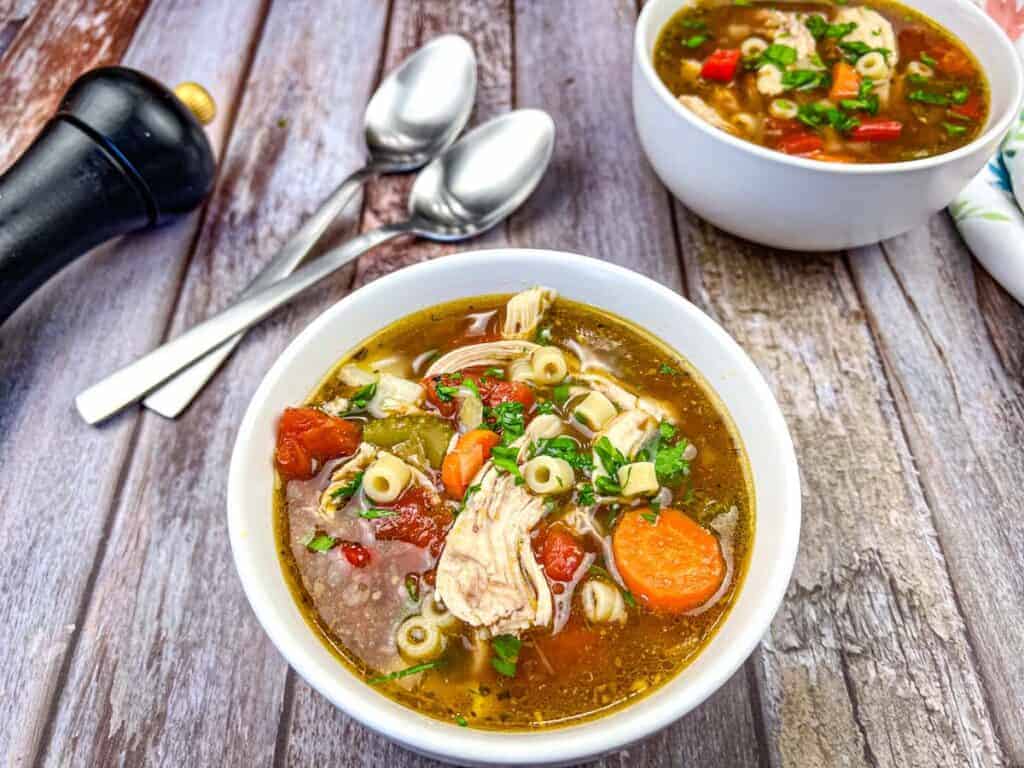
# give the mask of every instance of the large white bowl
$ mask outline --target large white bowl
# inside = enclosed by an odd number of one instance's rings
[[[1010,126],[1022,101],[1022,71],[1020,58],[1009,39],[983,11],[966,0],[901,0],[954,32],[976,55],[988,77],[991,88],[991,112],[985,130],[975,141],[950,153],[914,161],[864,165],[825,163],[787,155],[736,138],[706,123],[677,102],[653,69],[652,54],[659,31],[674,13],[695,0],[647,0],[635,29],[633,63],[633,103],[635,123],[643,149],[661,180],[679,200],[696,213],[721,228],[750,240],[781,248],[813,251],[857,247],[900,234],[924,223],[934,213],[948,205],[993,155]]]
[[[766,631],[785,593],[797,550],[800,520],[800,487],[794,451],[783,417],[763,378],[741,348],[712,320],[677,294],[636,273],[590,258],[548,251],[507,249],[466,253],[407,268],[356,291],[323,313],[290,345],[263,380],[244,417],[233,452],[228,489],[228,517],[231,545],[244,590],[261,624],[284,657],[305,680],[346,713],[373,730],[427,756],[465,764],[549,765],[576,762],[623,746],[663,728],[702,702],[738,669]],[[325,647],[304,621],[285,583],[276,550],[272,521],[273,452],[277,419],[285,407],[303,402],[335,362],[369,335],[415,310],[462,297],[520,290],[535,284],[551,285],[566,297],[604,308],[649,329],[689,359],[704,376],[727,407],[748,451],[756,493],[756,531],[746,584],[722,627],[695,663],[658,691],[617,713],[583,725],[529,733],[484,732],[450,725],[418,714],[390,700],[355,677]]]

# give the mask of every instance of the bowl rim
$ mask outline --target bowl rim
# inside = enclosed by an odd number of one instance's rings
[[[827,163],[789,155],[736,137],[707,123],[680,104],[654,71],[653,64],[644,44],[644,37],[651,23],[650,19],[659,0],[652,0],[645,4],[637,20],[634,32],[634,59],[648,84],[676,115],[706,134],[739,150],[764,159],[823,174],[864,175],[920,171],[950,163],[979,151],[983,145],[1003,136],[1009,129],[1024,100],[1024,66],[1014,44],[989,15],[969,0],[954,0],[955,4],[962,7],[981,21],[998,40],[1001,53],[1008,56],[1011,63],[1012,94],[1002,115],[996,120],[990,119],[989,127],[969,143],[950,152],[919,159],[884,163],[867,163],[859,164]],[[681,10],[687,0],[660,0],[664,2],[675,2]],[[913,0],[901,0],[914,8]],[[957,35],[957,30],[950,25],[950,31]]]
[[[682,296],[639,273],[601,260],[570,253],[539,249],[495,248],[455,254],[401,269],[360,288],[330,306],[293,339],[262,380],[248,406],[234,444],[228,477],[227,510],[229,536],[234,562],[248,602],[276,649],[303,679],[348,716],[377,733],[419,753],[458,763],[519,765],[564,764],[598,756],[639,741],[664,728],[704,702],[744,664],[766,632],[783,601],[796,560],[801,522],[801,486],[795,450],[784,417],[764,377],[738,343],[714,320]],[[248,465],[256,458],[254,432],[268,415],[268,397],[276,384],[288,375],[298,357],[355,301],[370,301],[403,281],[422,286],[421,276],[443,270],[485,269],[501,258],[521,267],[532,262],[588,274],[598,269],[636,290],[658,294],[710,334],[730,355],[730,361],[763,409],[759,430],[770,434],[785,467],[778,494],[781,513],[776,527],[782,531],[767,579],[758,583],[758,598],[734,641],[706,663],[690,697],[665,697],[642,719],[631,715],[648,697],[607,715],[575,725],[532,732],[498,732],[464,728],[422,715],[373,691],[338,661],[339,678],[319,679],[313,656],[291,640],[287,622],[280,616],[271,599],[259,591],[260,560],[245,528],[246,508],[242,502]],[[394,706],[418,716],[413,727],[407,721],[399,731]],[[343,678],[355,683],[355,697],[343,698],[345,685],[334,682]],[[283,581],[280,563],[275,556],[274,570]]]

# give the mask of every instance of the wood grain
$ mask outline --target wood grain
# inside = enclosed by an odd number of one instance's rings
[[[775,253],[732,239],[680,209],[680,228],[688,276],[697,301],[724,325],[752,355],[782,406],[794,438],[802,470],[804,507],[801,548],[792,585],[758,657],[758,679],[771,765],[985,766],[1002,764],[1003,754],[992,728],[982,688],[932,520],[854,281],[841,257]]]
[[[52,114],[64,93],[78,75],[89,69],[119,61],[149,0],[40,0],[22,27],[17,20],[32,8],[28,0],[18,0],[9,16],[20,28],[0,61],[0,125],[16,127],[0,132],[0,169],[6,168],[28,145]]]
[[[17,33],[24,24],[35,7],[37,0],[3,0],[0,4],[0,63],[5,52],[9,47]]]
[[[976,275],[971,259],[947,216],[938,216],[927,227],[850,255],[851,267],[892,382],[893,393],[948,566],[959,605],[970,618],[968,629],[972,647],[985,681],[998,732],[1010,763],[1024,765],[1024,637],[1006,625],[1024,614],[1024,521],[1019,514],[1024,507],[1024,452],[1024,404],[1019,365],[1020,348],[1008,349],[1007,341],[1019,341],[1024,331],[1024,313],[1020,305],[1003,302],[983,314],[978,305]]]
[[[224,516],[227,465],[237,425],[260,378],[291,337],[349,284],[345,276],[310,294],[253,334],[187,413],[175,423],[148,413],[142,417],[130,467],[125,477],[78,647],[67,674],[67,691],[56,717],[49,765],[104,764],[125,754],[133,764],[268,765],[273,761],[287,668],[256,622],[243,597],[230,556]],[[228,303],[305,216],[358,164],[362,110],[379,67],[372,42],[382,38],[385,9],[374,3],[313,0],[272,5],[264,24],[221,169],[221,177],[197,241],[170,333]],[[212,36],[240,27],[235,4],[206,4],[225,16],[205,22]],[[220,67],[246,58],[244,52],[214,45]]]
[[[554,165],[535,194],[512,223],[510,237],[515,246],[548,247],[574,251],[630,267],[679,292],[683,287],[669,199],[643,158],[632,128],[629,78],[635,6],[626,2],[590,4],[585,15],[571,2],[520,3],[516,8],[516,89],[518,105],[545,108],[555,120],[558,131]],[[699,710],[645,743],[605,762],[609,765],[654,764],[679,765],[714,754],[716,765],[749,766],[757,761],[757,738],[747,677],[741,672]],[[587,73],[606,73],[610,76],[592,76]]]
[[[15,547],[0,563],[0,581],[6,598],[0,604],[0,647],[6,650],[0,670],[0,695],[18,703],[0,723],[0,751],[13,766],[31,763],[45,737],[55,695],[64,688],[68,650],[78,641],[84,604],[92,589],[94,564],[104,545],[111,505],[118,494],[122,469],[130,460],[135,421],[131,416],[115,420],[100,430],[89,428],[75,415],[71,403],[76,392],[143,351],[161,335],[176,293],[180,270],[193,235],[196,216],[176,226],[92,252],[55,277],[0,328],[0,467],[0,536]],[[18,39],[26,46],[9,50],[0,75],[0,86],[8,96],[0,108],[16,113],[25,86],[33,82],[69,82],[84,68],[125,48],[133,31],[124,14],[139,12],[139,4],[123,3],[118,6],[42,3]],[[12,120],[8,115],[3,122],[16,127],[0,139],[7,151],[30,140],[39,124],[34,118]],[[224,66],[220,72],[196,70],[217,93],[233,69]],[[141,66],[157,63],[140,54],[133,59]],[[211,134],[216,144],[224,133],[216,123]],[[58,37],[40,42],[41,37],[52,33]],[[12,77],[12,65],[24,80]]]

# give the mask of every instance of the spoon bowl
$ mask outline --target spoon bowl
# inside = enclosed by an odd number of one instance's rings
[[[415,234],[437,241],[454,242],[479,235],[502,221],[523,203],[536,188],[548,166],[554,149],[555,127],[551,118],[542,110],[522,109],[492,120],[471,131],[460,141],[430,163],[418,176],[412,189],[409,202],[410,227]]]
[[[469,119],[476,89],[476,61],[472,46],[460,36],[448,34],[432,40],[404,62],[384,80],[369,102],[364,119],[364,134],[372,165],[382,171],[393,172],[413,170],[422,166],[451,144]],[[444,73],[444,78],[439,80],[438,73]]]

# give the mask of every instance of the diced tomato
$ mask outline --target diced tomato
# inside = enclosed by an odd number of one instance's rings
[[[954,113],[968,118],[972,120],[978,120],[982,117],[983,103],[981,97],[978,93],[972,93],[963,104],[950,106],[950,111]]]
[[[430,569],[423,574],[422,578],[423,582],[430,586],[435,586],[436,582],[436,569]]]
[[[535,402],[535,396],[529,385],[523,382],[515,381],[506,382],[501,381],[492,385],[484,396],[485,404],[493,408],[504,402],[518,402],[522,404],[525,412],[529,412]]]
[[[286,408],[278,424],[277,443],[275,461],[280,472],[287,479],[307,479],[313,476],[315,470],[313,459],[321,462],[354,453],[361,439],[361,428],[358,424],[335,417],[313,408]]]
[[[448,528],[453,520],[451,514],[446,508],[435,504],[433,495],[426,488],[414,486],[407,489],[389,508],[394,514],[375,520],[375,535],[378,540],[392,540],[403,541],[422,548],[429,548],[434,555],[439,555]]]
[[[769,117],[764,120],[763,126],[764,134],[767,139],[778,139],[792,135],[796,133],[802,133],[806,132],[804,125],[795,119],[784,119]]]
[[[704,61],[701,71],[702,78],[719,82],[731,82],[735,76],[741,56],[740,49],[717,49]]]
[[[939,72],[957,77],[972,77],[975,73],[975,67],[967,54],[957,47],[943,41],[930,53],[936,61],[936,68]]]
[[[922,51],[926,50],[928,43],[928,36],[926,31],[920,27],[907,27],[900,31],[898,37],[898,46],[900,58],[906,60],[912,60],[917,59]]]
[[[364,567],[370,563],[370,553],[368,549],[360,543],[352,542],[342,542],[340,546],[343,555],[353,567],[360,568]]]
[[[850,135],[853,140],[874,142],[895,140],[899,138],[902,132],[903,125],[900,121],[881,118],[864,118],[857,127],[853,129]]]
[[[539,558],[548,578],[557,581],[570,581],[583,560],[584,556],[584,548],[577,539],[565,526],[556,523],[543,532],[539,548]]]
[[[804,131],[783,138],[777,145],[777,149],[787,154],[794,155],[807,155],[814,152],[822,150],[824,146],[824,140],[818,135],[808,131]]]

